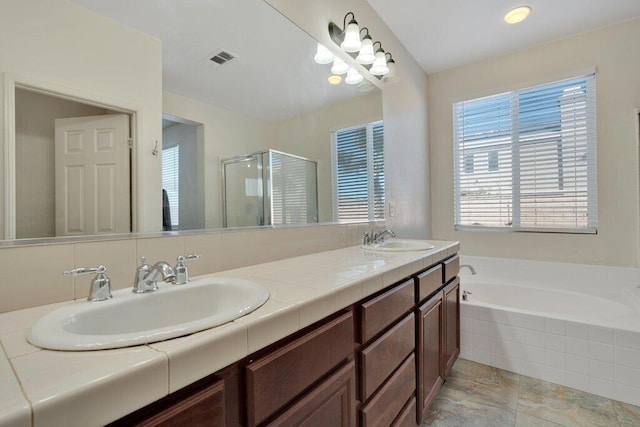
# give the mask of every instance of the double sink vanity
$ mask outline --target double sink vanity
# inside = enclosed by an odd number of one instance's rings
[[[202,425],[282,425],[416,425],[421,420],[459,354],[459,315],[458,244],[453,242],[398,240],[390,239],[376,245],[356,246],[276,261],[198,277],[183,286],[158,283],[158,291],[140,295],[124,289],[113,292],[113,299],[97,302],[79,301],[50,305],[0,314],[1,323],[14,325],[15,332],[3,335],[2,343],[7,357],[0,355],[0,400],[5,402],[0,413],[0,426],[29,425]],[[206,315],[212,311],[221,315],[214,320]],[[67,350],[96,350],[92,351],[44,350],[39,347]]]

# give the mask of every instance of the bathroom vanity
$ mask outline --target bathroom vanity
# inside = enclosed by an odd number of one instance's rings
[[[372,426],[376,425],[412,426],[419,424],[448,374],[460,352],[459,257],[454,255],[442,259],[438,256],[427,268],[412,272],[393,284],[311,325],[264,348],[201,380],[115,422],[114,426],[142,425],[147,426],[172,425],[267,425]]]
[[[0,324],[6,328],[0,335],[4,352],[0,357],[1,426],[96,425],[194,425],[205,419],[211,425],[287,425],[303,423],[325,425],[415,425],[423,416],[459,353],[459,302],[457,242],[434,242],[435,248],[426,251],[374,252],[354,246],[204,275],[199,278],[232,277],[254,281],[269,289],[270,299],[257,310],[224,325],[190,335],[149,344],[110,350],[82,351],[49,351],[28,345],[24,335],[38,318],[73,301],[0,314]]]

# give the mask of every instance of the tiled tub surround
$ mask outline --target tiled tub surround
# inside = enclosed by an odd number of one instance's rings
[[[637,270],[633,269],[465,256],[461,256],[461,263],[474,265],[478,275],[472,276],[466,271],[461,272],[462,291],[472,291],[468,301],[461,304],[461,357],[467,359],[635,405],[640,405],[640,305]]]
[[[31,308],[0,314],[0,341],[3,349],[0,360],[0,426],[36,426],[53,425],[80,426],[103,425],[161,398],[323,318],[399,280],[457,252],[458,243],[434,241],[435,249],[425,252],[385,253],[366,252],[356,246],[276,261],[220,272],[212,275],[248,278],[264,285],[271,293],[271,299],[257,311],[228,324],[188,336],[145,346],[90,352],[62,352],[42,350],[28,344],[23,336],[37,318],[67,302]]]

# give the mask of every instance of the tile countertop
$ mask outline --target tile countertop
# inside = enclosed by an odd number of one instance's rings
[[[457,242],[431,241],[435,248],[424,252],[367,252],[357,246],[261,264],[212,274],[207,276],[239,277],[257,281],[271,292],[271,298],[253,313],[221,326],[187,336],[152,344],[120,349],[81,352],[48,351],[31,346],[25,339],[26,332],[39,317],[69,302],[54,304],[0,314],[0,427],[61,425],[70,426],[104,425],[159,399],[327,316],[391,284],[457,252],[460,246]]]

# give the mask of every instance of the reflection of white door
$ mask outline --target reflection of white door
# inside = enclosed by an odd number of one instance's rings
[[[129,126],[129,118],[126,114],[59,119],[55,119],[55,174],[56,236],[108,233],[125,233],[130,231],[130,217]]]

